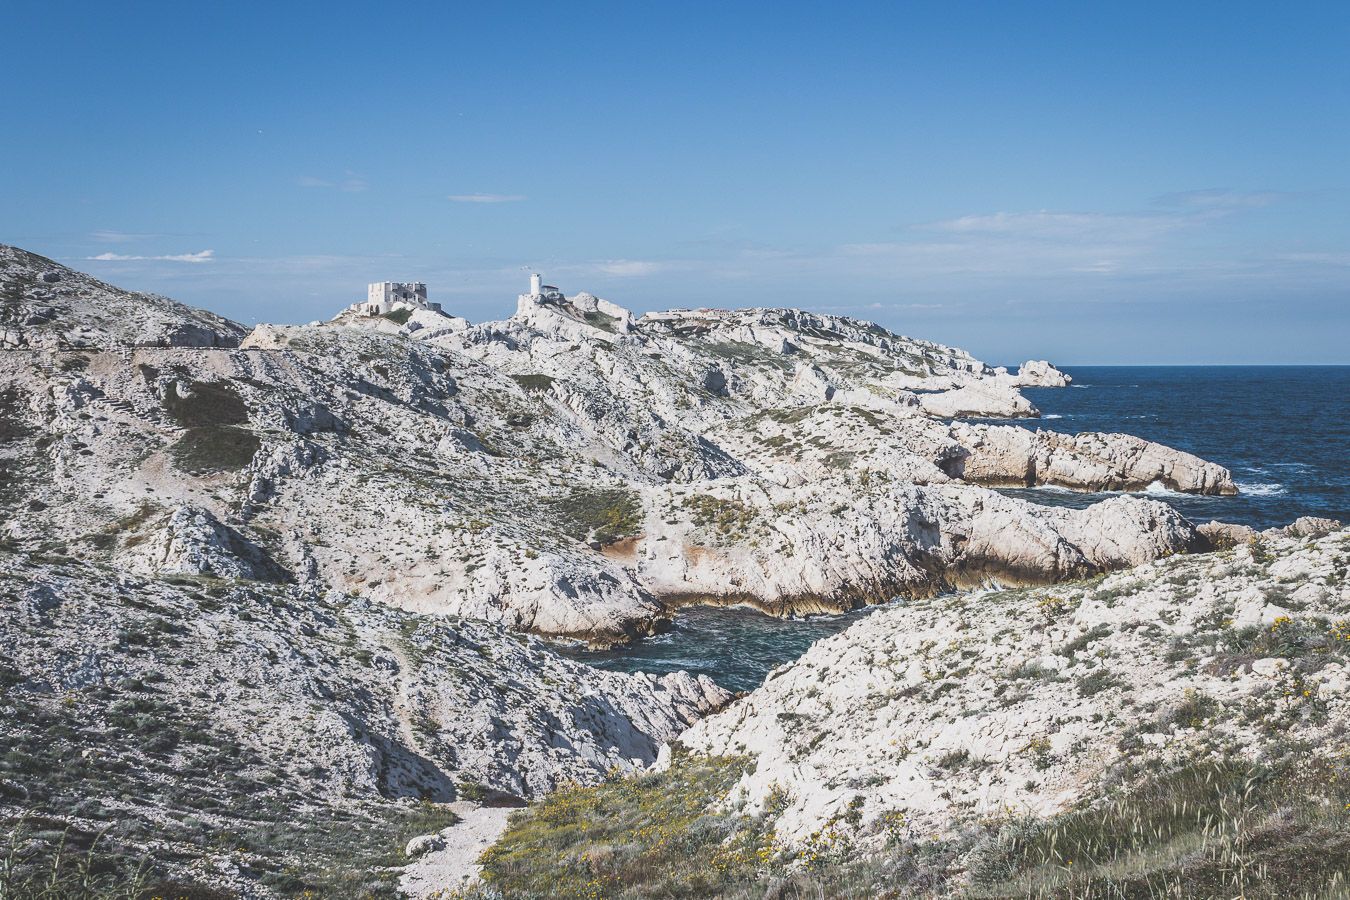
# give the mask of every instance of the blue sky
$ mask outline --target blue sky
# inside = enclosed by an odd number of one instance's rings
[[[152,290],[250,322],[325,319],[376,279],[425,280],[447,308],[476,320],[508,315],[531,266],[568,292],[585,289],[631,307],[791,305],[870,318],[905,333],[959,345],[996,364],[1043,356],[1066,363],[1350,363],[1350,3],[614,3],[264,4],[9,2],[0,67],[0,237],[127,287]]]

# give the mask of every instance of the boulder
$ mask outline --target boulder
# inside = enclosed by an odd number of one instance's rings
[[[1137,491],[1156,487],[1180,492],[1215,495],[1232,495],[1238,492],[1229,470],[1193,455],[1130,435],[1089,433],[1066,435],[1056,432],[1001,426],[957,423],[952,426],[952,436],[968,451],[955,471],[963,480],[993,486],[1026,486],[1051,485],[1090,491]]]
[[[1066,387],[1072,382],[1072,378],[1045,360],[1030,360],[1021,364],[1015,377],[1018,385],[1029,387]]]
[[[1257,532],[1248,526],[1221,522],[1214,520],[1198,526],[1197,531],[1210,549],[1217,550],[1228,549],[1243,544],[1249,543],[1257,538]]]

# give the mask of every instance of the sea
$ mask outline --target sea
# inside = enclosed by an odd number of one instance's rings
[[[1081,432],[1125,432],[1181,449],[1229,468],[1241,493],[1234,497],[1199,497],[1153,488],[1140,493],[1169,504],[1197,524],[1216,519],[1261,529],[1285,525],[1301,516],[1320,516],[1350,523],[1350,366],[1164,367],[1084,367],[1064,367],[1074,382],[1069,388],[1024,388],[1024,393],[1043,413],[1039,420],[1017,420],[1007,423],[1071,434]],[[661,674],[681,669],[706,674],[728,689],[740,691],[756,688],[772,668],[798,658],[815,641],[835,633],[874,611],[875,607],[839,615],[780,620],[745,608],[690,607],[680,612],[671,631],[609,652],[565,648],[564,653],[603,669]],[[1044,505],[1084,507],[1112,494],[1084,494],[1056,488],[1004,489],[1006,494]]]

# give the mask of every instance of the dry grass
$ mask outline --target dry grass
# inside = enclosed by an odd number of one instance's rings
[[[783,847],[774,840],[774,808],[756,817],[729,807],[725,800],[746,761],[679,756],[668,773],[612,781],[599,787],[567,789],[517,815],[500,842],[484,854],[486,885],[478,896],[514,898],[574,897],[597,898],[695,897],[749,899],[963,896],[970,898],[1056,897],[1071,898],[1350,898],[1350,764],[1345,757],[1305,754],[1275,770],[1212,762],[1190,765],[1120,787],[1089,805],[1048,820],[1020,819],[980,823],[946,840],[907,840],[902,828],[879,849],[863,852],[829,828],[799,847]]]

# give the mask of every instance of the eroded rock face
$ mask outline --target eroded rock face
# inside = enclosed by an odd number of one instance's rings
[[[274,562],[267,553],[236,531],[222,524],[207,510],[182,505],[173,510],[151,539],[141,543],[124,557],[130,571],[153,575],[200,575],[218,578],[281,582],[289,580],[289,573]]]
[[[1008,812],[1049,816],[1092,794],[1117,765],[1174,765],[1184,759],[1257,759],[1289,741],[1324,747],[1350,713],[1350,646],[1344,639],[1350,592],[1342,576],[1350,534],[1343,531],[1305,540],[1267,532],[1260,547],[1160,560],[1097,580],[1048,589],[937,597],[882,610],[812,647],[801,659],[771,672],[763,686],[682,735],[680,743],[702,753],[751,755],[755,762],[733,796],[759,808],[771,795],[787,807],[774,823],[779,839],[798,843],[823,830],[847,831],[863,843],[884,844],[887,821],[902,821],[912,835],[950,835],[975,818]]]
[[[932,416],[947,419],[969,417],[1010,418],[1033,417],[1039,415],[1034,406],[1012,387],[993,382],[982,381],[950,390],[920,395],[919,402],[924,412]]]
[[[1049,387],[1065,387],[1072,383],[1072,378],[1045,360],[1029,360],[1021,365],[1015,377],[1017,383],[1022,386]]]
[[[51,645],[25,629],[6,626],[6,656],[25,672],[62,684],[72,677],[86,683],[113,683],[172,665],[172,659],[139,655],[118,644],[118,632],[164,618],[176,624],[175,658],[189,656],[202,664],[167,688],[185,707],[196,707],[194,688],[225,693],[205,715],[207,721],[270,752],[283,747],[305,748],[298,758],[322,762],[335,773],[325,789],[339,795],[345,783],[363,791],[416,797],[418,779],[452,796],[455,782],[471,781],[522,798],[538,797],[567,780],[595,781],[614,768],[626,771],[653,761],[659,747],[700,717],[724,706],[731,696],[706,677],[679,672],[660,677],[603,672],[562,658],[537,639],[475,620],[418,617],[351,595],[300,593],[296,588],[258,583],[214,588],[213,581],[168,583],[115,575],[100,567],[77,565],[72,571],[9,558],[0,563],[0,583],[37,585],[53,596],[47,624],[62,636]],[[308,707],[315,697],[325,702],[317,719],[286,711]],[[285,645],[285,654],[267,651]]]
[[[857,489],[847,498],[824,486],[772,490],[753,480],[723,481],[700,490],[684,487],[665,490],[650,498],[644,532],[621,557],[657,597],[676,602],[748,602],[773,613],[836,611],[901,595],[913,596],[992,583],[1008,585],[1042,584],[1143,562],[1195,546],[1193,526],[1164,503],[1121,497],[1080,510],[1033,506],[990,492],[959,486]]]

